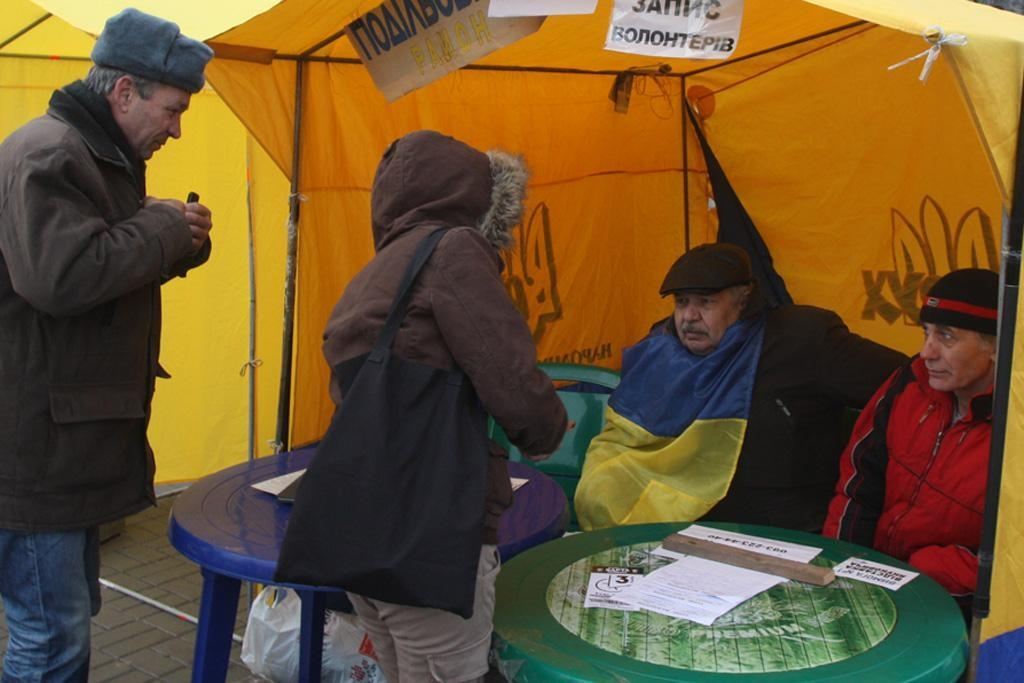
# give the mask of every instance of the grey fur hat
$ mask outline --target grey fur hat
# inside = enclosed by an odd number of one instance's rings
[[[108,19],[91,53],[92,61],[98,65],[118,69],[125,72],[195,93],[202,89],[205,83],[204,68],[213,56],[213,51],[203,43],[183,35],[177,24],[142,12],[133,8],[127,8]]]

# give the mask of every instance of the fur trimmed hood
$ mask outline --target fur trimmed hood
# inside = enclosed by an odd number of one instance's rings
[[[511,232],[522,216],[528,173],[522,157],[495,150],[483,153],[451,137],[427,130],[408,134],[392,143],[385,152],[376,172],[371,199],[371,210],[375,246],[378,251],[403,233],[425,224],[453,227],[474,226],[498,251],[512,244]]]

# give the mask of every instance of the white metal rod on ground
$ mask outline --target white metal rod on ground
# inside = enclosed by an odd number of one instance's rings
[[[128,596],[194,624],[198,625],[198,620],[197,618],[171,606],[148,597],[140,593],[114,583],[101,577],[99,580],[100,584],[110,589]],[[243,639],[237,634],[232,633],[232,637],[235,642],[241,643]]]

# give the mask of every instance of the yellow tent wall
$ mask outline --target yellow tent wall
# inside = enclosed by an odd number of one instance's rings
[[[454,106],[427,111],[415,95],[387,107],[359,64],[340,68],[314,63],[306,71],[311,90],[336,87],[351,95],[305,111],[302,172],[313,179],[302,184],[302,225],[322,225],[322,229],[300,233],[295,395],[293,443],[318,438],[332,409],[325,391],[326,371],[318,344],[330,308],[347,282],[372,254],[368,209],[370,179],[381,151],[392,138],[419,127],[439,128],[481,147],[499,146],[525,152],[532,171],[528,216],[520,236],[527,243],[509,263],[507,277],[518,284],[542,356],[614,366],[621,350],[667,310],[655,293],[666,268],[684,247],[681,127],[677,118],[663,117],[657,109],[639,105],[634,116],[624,117],[608,112],[606,79],[554,75],[538,79],[519,74],[459,73],[460,86],[472,89],[475,96]],[[543,155],[493,137],[498,126],[518,136],[535,129]],[[620,145],[616,155],[604,144],[590,144],[603,139],[614,130],[613,140],[650,134],[666,142],[658,145]],[[573,122],[552,139],[548,120],[553,109],[561,109],[563,120]],[[608,272],[632,273],[630,286],[606,287]],[[587,158],[576,168],[553,150],[561,148]],[[621,240],[622,230],[643,235],[643,241]],[[552,263],[545,257],[549,248],[556,258]]]
[[[258,295],[256,355],[263,363],[256,370],[256,452],[269,453],[274,435],[280,360],[281,321],[287,180],[214,92],[208,88],[195,96],[183,121],[184,137],[168,145],[149,163],[148,190],[152,195],[182,198],[193,189],[214,212],[213,255],[210,262],[187,277],[165,285],[162,363],[175,378],[158,382],[149,434],[156,455],[158,483],[193,480],[245,459],[248,451],[249,399],[248,375],[239,374],[249,358],[249,268],[247,178],[251,177]],[[44,111],[52,91],[84,75],[90,64],[82,58],[91,50],[92,38],[54,17],[0,51],[0,138]],[[6,5],[0,34],[5,38],[45,13],[28,1]],[[11,55],[70,55],[70,60],[11,56]]]
[[[707,85],[717,106],[704,125],[713,147],[773,254],[777,266],[795,300],[835,309],[854,330],[912,354],[921,342],[916,317],[922,295],[935,278],[958,267],[981,267],[997,270],[1002,199],[983,147],[979,146],[969,113],[961,105],[956,81],[946,61],[937,64],[925,86],[918,81],[919,66],[888,72],[886,67],[917,51],[920,39],[867,24],[818,41],[819,49],[761,73],[743,84],[709,82],[722,76],[710,74]]]

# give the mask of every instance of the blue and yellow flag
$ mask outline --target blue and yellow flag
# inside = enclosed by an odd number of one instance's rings
[[[725,496],[734,474],[746,427],[754,381],[763,340],[764,315],[731,325],[716,349],[706,357],[689,353],[673,332],[661,329],[623,353],[622,381],[609,400],[604,429],[590,444],[574,500],[581,527],[587,530],[627,524],[672,521],[691,521],[701,517]]]

